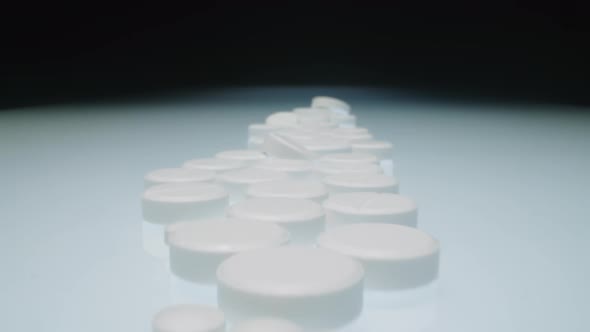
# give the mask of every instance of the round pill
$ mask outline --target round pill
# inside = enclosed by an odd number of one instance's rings
[[[326,133],[326,135],[340,139],[346,140],[352,143],[367,141],[373,139],[373,137],[366,129],[362,128],[336,128]]]
[[[320,129],[320,131],[313,129],[308,129],[299,127],[297,128],[287,128],[279,130],[276,133],[284,137],[285,137],[296,140],[305,139],[311,139],[316,136],[322,131]]]
[[[266,158],[266,154],[260,151],[256,150],[228,150],[230,151],[225,151],[217,153],[215,157],[217,158],[241,161],[247,165],[251,165],[257,162]]]
[[[152,332],[225,332],[225,318],[223,312],[215,308],[205,306],[190,304],[182,304],[165,308],[156,314],[152,322]]]
[[[297,115],[292,112],[283,111],[281,112],[276,112],[272,114],[267,117],[265,123],[272,126],[279,127],[293,127],[297,126],[298,121],[297,120]]]
[[[311,107],[321,107],[329,109],[335,112],[342,113],[349,113],[351,109],[350,105],[344,101],[336,98],[325,96],[317,96],[312,98]]]
[[[289,240],[289,232],[276,224],[271,223],[252,221],[237,221],[225,219],[211,219],[200,222],[185,222],[169,225],[166,229],[166,241],[170,248],[170,268],[175,275],[192,282],[211,283],[215,281],[215,272],[221,261],[236,253],[248,250],[269,247],[274,247],[286,244]]]
[[[231,171],[226,172],[218,176],[218,180],[226,189],[230,195],[230,201],[235,202],[244,198],[248,186],[252,184],[288,178],[288,173],[277,171],[250,167],[252,168],[248,168]]]
[[[186,183],[182,184],[164,184],[151,187],[144,191],[142,198],[142,211],[144,220],[149,222],[163,224],[172,223],[180,221],[187,221],[198,220],[218,216],[222,216],[228,204],[228,192],[221,186],[217,184],[201,183]]]
[[[400,225],[376,223],[362,223],[333,228],[320,235],[317,242],[319,246],[356,259],[362,263],[365,271],[365,287],[378,289],[409,288],[420,286],[428,283],[436,279],[438,272],[439,245],[437,240],[428,234],[415,228]]]
[[[164,168],[166,169],[161,169],[150,172],[144,177],[144,187],[148,188],[155,185],[170,183],[193,183],[214,181],[215,177],[215,172],[208,170],[181,168]]]
[[[337,128],[339,124],[339,123],[335,121],[329,120],[329,122],[317,122],[307,121],[301,122],[299,123],[297,128],[300,129],[309,130],[319,132],[326,131]]]
[[[321,205],[310,200],[289,198],[250,198],[237,203],[228,208],[227,215],[234,218],[242,220],[249,220],[271,222],[276,223],[284,227],[290,232],[292,242],[299,243],[306,243],[313,242],[316,237],[325,227],[325,222],[324,213]]]
[[[351,114],[344,114],[334,113],[331,118],[331,122],[337,125],[338,127],[343,128],[352,128],[356,126],[356,116],[355,116]]]
[[[328,194],[328,190],[324,184],[316,180],[284,179],[286,180],[279,180],[250,185],[246,192],[249,197],[266,198],[285,198],[308,199],[320,203],[326,199]]]
[[[377,159],[374,155],[365,153],[355,152],[348,153],[339,153],[329,154],[322,156],[319,160],[331,162],[352,163],[376,163]]]
[[[248,133],[250,138],[253,137],[263,137],[267,134],[273,131],[278,129],[278,127],[267,124],[250,124],[248,128]]]
[[[356,142],[352,143],[352,152],[360,152],[372,154],[376,156],[379,160],[392,159],[393,145],[391,142],[374,140],[366,140],[368,141]]]
[[[361,142],[374,139],[372,138],[374,137],[370,134],[364,134],[344,135],[339,135],[331,133],[327,133],[329,136],[348,141],[352,144],[357,142]]]
[[[255,168],[259,168],[264,169],[284,172],[296,178],[304,178],[310,175],[313,169],[313,165],[310,161],[301,159],[272,158],[268,158],[254,165]]]
[[[294,140],[277,133],[269,133],[264,139],[260,148],[268,155],[272,157],[294,159],[311,159],[315,157],[315,155],[301,144]]]
[[[230,331],[233,332],[303,332],[303,330],[296,324],[288,320],[276,318],[256,318],[252,319],[246,320],[235,325]]]
[[[330,120],[331,111],[327,109],[323,108],[295,108],[293,111],[297,117],[298,123],[303,124],[309,123],[310,124],[316,123],[329,122]]]
[[[320,178],[322,178],[326,176],[342,174],[378,174],[382,172],[382,169],[378,165],[369,163],[345,163],[329,161],[318,161],[315,166],[315,171]]]
[[[330,119],[329,118],[331,112],[329,109],[321,107],[298,107],[293,109],[293,113],[294,113],[298,116],[316,116],[320,115],[326,119]]]
[[[312,138],[302,139],[296,140],[308,150],[318,155],[319,156],[331,153],[349,152],[351,151],[351,147],[350,143],[346,140],[329,137],[319,135]]]
[[[397,179],[393,177],[381,174],[339,174],[323,177],[323,182],[327,187],[331,194],[346,192],[380,192],[399,193],[399,183]]]
[[[218,299],[219,306],[227,314],[229,321],[238,321],[263,316],[272,316],[290,320],[304,328],[336,328],[344,325],[355,319],[361,313],[363,292],[363,269],[360,263],[350,258],[325,249],[298,246],[254,250],[240,253],[229,258],[222,263],[217,271]]]
[[[367,128],[359,127],[355,127],[353,128],[338,128],[331,131],[333,133],[341,135],[347,135],[366,134],[370,134],[369,130]]]
[[[372,222],[398,224],[415,227],[417,223],[417,207],[414,201],[406,197],[397,194],[389,193],[361,192],[351,192],[331,195],[323,204],[326,214],[326,218],[327,226],[332,227],[347,224]]]
[[[184,168],[197,169],[215,171],[213,172],[220,173],[237,169],[244,168],[245,164],[241,161],[237,160],[214,158],[202,158],[200,159],[195,159],[187,161],[183,165]]]

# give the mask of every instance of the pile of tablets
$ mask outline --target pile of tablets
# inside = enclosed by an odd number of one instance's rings
[[[389,293],[425,285],[437,279],[439,247],[438,240],[417,228],[417,204],[411,199],[399,194],[399,182],[393,175],[391,142],[376,140],[367,128],[356,127],[356,119],[346,102],[332,97],[314,97],[310,107],[271,114],[264,123],[249,125],[248,149],[222,151],[211,157],[189,160],[180,167],[157,170],[146,174],[142,205],[144,224],[162,231],[154,233],[161,238],[179,298],[198,289],[191,304],[178,304],[165,308],[155,316],[151,327],[158,332],[219,332],[231,327],[230,331],[291,332],[313,329],[337,329],[355,320],[362,313],[364,291],[374,289]]]

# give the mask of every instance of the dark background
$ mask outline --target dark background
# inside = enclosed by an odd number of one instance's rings
[[[265,85],[361,85],[387,87],[445,99],[547,103],[589,105],[587,42],[588,12],[579,3],[565,2],[524,4],[512,1],[478,2],[470,5],[445,2],[392,2],[387,5],[377,2],[285,2],[263,3],[225,1],[181,5],[163,2],[131,4],[80,3],[76,4],[20,4],[18,8],[2,8],[0,109],[52,103],[87,101],[97,102],[163,95],[185,90],[204,91],[218,87]]]

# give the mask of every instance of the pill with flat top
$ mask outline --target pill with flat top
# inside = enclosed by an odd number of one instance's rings
[[[272,181],[250,185],[247,191],[247,196],[260,198],[269,197],[287,198],[308,199],[320,203],[326,199],[328,195],[328,190],[324,184],[318,180],[304,179],[286,179],[280,180]]]
[[[297,141],[288,137],[284,136],[279,133],[270,133],[265,138],[260,147],[261,151],[265,152],[269,157],[292,159],[311,159],[315,158],[315,154]]]
[[[224,186],[229,193],[231,203],[236,202],[244,198],[249,185],[259,183],[276,180],[285,179],[289,177],[288,173],[271,170],[251,167],[226,172],[218,175],[218,182]]]
[[[322,123],[329,123],[331,119],[331,111],[327,109],[323,108],[295,108],[293,111],[297,117],[298,124],[303,124],[303,125],[307,124]]]
[[[326,135],[340,139],[348,140],[352,145],[354,143],[372,140],[373,136],[364,128],[337,128],[332,130],[325,133]]]
[[[245,150],[233,150],[223,151],[216,154],[215,157],[221,159],[236,160],[244,163],[249,166],[254,164],[259,161],[264,160],[267,156],[262,151],[252,150],[247,149]]]
[[[372,154],[376,156],[383,171],[387,175],[393,175],[394,171],[394,167],[392,159],[393,151],[393,143],[386,141],[369,140],[365,141],[352,143],[352,152],[358,152]]]
[[[297,142],[301,144],[305,148],[318,156],[318,157],[326,154],[333,153],[351,152],[351,143],[344,139],[335,138],[326,136],[319,134],[321,135],[314,136],[310,138],[298,139]]]
[[[365,141],[352,143],[352,151],[366,153],[375,155],[379,160],[384,160],[392,158],[393,150],[393,144],[387,141],[371,140]]]
[[[324,161],[332,162],[349,163],[376,163],[377,159],[374,155],[365,153],[357,152],[351,152],[347,153],[338,153],[328,154],[323,156],[318,159]]]
[[[361,223],[332,228],[320,235],[317,242],[320,247],[354,258],[363,264],[365,272],[365,287],[376,289],[396,289],[411,288],[427,284],[436,279],[438,272],[439,244],[437,240],[423,231],[418,229],[401,225],[377,223]]]
[[[250,198],[239,202],[231,206],[227,209],[227,216],[241,220],[248,220],[270,222],[275,223],[287,229],[291,235],[291,241],[294,243],[313,243],[318,234],[325,228],[325,219],[324,212],[320,204],[310,200],[302,199],[275,197],[268,197],[264,198]]]
[[[353,259],[326,249],[303,246],[286,246],[282,247],[254,250],[240,253],[229,258],[220,265],[217,271],[217,292],[219,305],[232,323],[263,316],[279,317],[290,320],[306,329],[328,329],[341,327],[356,319],[362,310],[363,294],[363,280],[364,272],[361,264]]]
[[[345,193],[339,193],[331,195],[327,200],[323,202],[323,206],[326,213],[326,223],[327,227],[335,227],[348,224],[372,222],[398,224],[414,227],[417,225],[417,204],[411,199],[398,194],[388,193],[364,192],[349,192]]]
[[[310,176],[313,170],[313,165],[311,161],[302,159],[273,158],[272,158],[268,158],[254,165],[253,167],[258,168],[283,172],[288,173],[291,177],[301,179],[306,178]]]
[[[316,162],[315,167],[316,176],[322,179],[327,176],[333,175],[346,174],[378,174],[382,173],[382,169],[378,165],[370,163],[346,163],[330,161],[325,161],[321,160]]]
[[[144,178],[144,188],[148,188],[155,185],[170,183],[189,183],[210,182],[215,179],[215,172],[208,170],[181,168],[167,168],[163,169],[155,170],[146,174]]]
[[[326,108],[334,112],[338,113],[342,113],[346,114],[350,112],[351,108],[349,104],[342,100],[333,97],[323,96],[317,96],[312,98],[311,107],[317,107]]]
[[[311,139],[315,137],[324,131],[323,129],[298,127],[296,128],[287,128],[281,129],[276,131],[276,133],[284,137],[296,140],[303,139]]]
[[[295,127],[298,125],[297,116],[294,112],[282,111],[273,113],[267,117],[265,123],[272,126],[279,127]]]
[[[262,137],[262,138],[267,134],[278,129],[279,127],[274,126],[267,124],[250,124],[248,128],[248,134],[249,138],[256,137]]]
[[[246,167],[245,163],[241,161],[237,160],[216,158],[202,158],[198,159],[193,159],[185,162],[182,167],[192,169],[209,170],[217,173],[221,173],[232,170],[240,169]]]
[[[369,173],[367,174],[338,174],[324,177],[322,181],[327,187],[331,194],[346,192],[380,192],[399,193],[399,181],[394,177],[381,174],[373,174]]]
[[[342,113],[343,114],[337,113],[333,113],[331,117],[331,122],[335,124],[336,124],[337,127],[344,128],[352,128],[356,127],[356,121],[357,119],[355,115]]]
[[[221,262],[232,255],[240,252],[262,248],[279,246],[289,243],[289,234],[287,230],[275,224],[257,221],[238,221],[222,218],[205,220],[200,222],[187,222],[175,223],[166,227],[166,241],[170,248],[170,263],[171,271],[177,276],[187,281],[201,283],[215,283],[215,270]]]
[[[301,129],[309,130],[322,131],[327,131],[333,129],[338,128],[340,122],[334,121],[331,119],[330,121],[324,122],[320,122],[306,121],[300,122],[296,128]]]
[[[228,192],[221,186],[217,184],[205,183],[184,183],[180,184],[165,184],[153,186],[145,190],[142,196],[142,211],[144,220],[154,223],[163,224],[168,224],[180,221],[190,221],[222,216],[228,204]]]

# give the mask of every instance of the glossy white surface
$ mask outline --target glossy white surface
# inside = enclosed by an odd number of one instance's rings
[[[369,128],[376,137],[395,143],[396,174],[402,183],[402,192],[420,203],[420,228],[437,237],[442,243],[438,291],[428,298],[409,296],[411,305],[375,308],[367,305],[359,323],[344,332],[383,332],[421,330],[431,332],[521,332],[590,331],[587,315],[590,269],[584,254],[590,251],[590,208],[589,117],[566,106],[552,107],[533,105],[445,105],[405,94],[381,94],[380,90],[308,88],[230,90],[192,96],[164,104],[145,103],[137,106],[56,106],[0,112],[0,206],[2,261],[0,309],[3,329],[9,331],[94,332],[114,331],[149,332],[151,317],[168,303],[170,294],[167,266],[142,250],[140,196],[143,189],[143,175],[150,170],[182,164],[186,159],[212,157],[216,152],[245,145],[248,123],[260,122],[272,111],[304,105],[313,95],[326,94],[349,100],[361,126]]]

